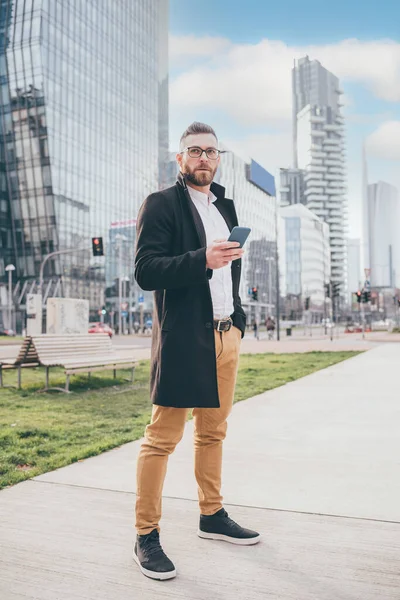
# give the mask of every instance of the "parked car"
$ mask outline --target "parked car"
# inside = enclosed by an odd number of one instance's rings
[[[2,326],[0,326],[0,336],[9,336],[13,337],[16,335],[14,331],[11,329],[7,329]]]
[[[99,322],[94,322],[89,324],[88,334],[89,333],[107,333],[111,339],[113,332],[113,331],[107,324]]]

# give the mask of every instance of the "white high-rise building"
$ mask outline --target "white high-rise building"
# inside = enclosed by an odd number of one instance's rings
[[[280,230],[280,263],[282,275],[282,296],[291,297],[297,297],[303,306],[308,297],[310,304],[309,308],[313,314],[313,320],[319,321],[324,317],[325,285],[329,283],[331,265],[330,264],[329,231],[328,225],[302,204],[295,204],[281,209],[280,214],[282,220]]]
[[[305,172],[296,168],[280,168],[280,206],[285,207],[294,204],[300,203],[304,204],[306,202],[306,198],[304,194],[304,180]]]
[[[306,57],[297,61],[293,69],[293,133],[294,167],[304,172],[304,203],[308,208],[329,225],[329,239],[331,255],[331,280],[340,284],[341,295],[345,294],[347,282],[346,269],[346,241],[347,219],[346,180],[346,165],[344,131],[344,121],[341,111],[340,97],[342,93],[338,78],[328,71],[317,61]]]
[[[234,200],[240,226],[247,226],[251,228],[251,233],[245,246],[246,250],[242,262],[242,269],[240,293],[243,306],[250,322],[255,318],[263,321],[268,314],[276,315],[276,304],[277,272],[276,262],[277,226],[277,203],[274,177],[265,169],[253,160],[246,161],[220,144],[223,149],[228,150],[221,158],[221,162],[215,180],[226,188],[226,196]],[[254,302],[249,291],[253,287],[257,288],[258,300]]]
[[[368,223],[368,231],[364,233],[369,255],[369,261],[366,267],[371,269],[370,279],[372,287],[400,287],[400,243],[399,239],[400,221],[400,199],[398,191],[393,185],[385,182],[380,182],[368,185],[367,205],[368,217],[364,222]]]

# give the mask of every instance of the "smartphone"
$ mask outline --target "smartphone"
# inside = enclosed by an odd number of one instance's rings
[[[251,231],[251,229],[247,227],[245,227],[235,226],[232,230],[228,239],[229,242],[238,242],[240,243],[240,247],[242,248],[248,237]]]

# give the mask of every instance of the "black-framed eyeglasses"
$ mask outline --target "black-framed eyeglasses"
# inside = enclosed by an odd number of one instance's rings
[[[209,160],[216,160],[223,151],[211,147],[204,150],[202,148],[195,146],[191,146],[193,147],[188,147],[179,154],[186,152],[190,158],[201,158],[204,152]]]

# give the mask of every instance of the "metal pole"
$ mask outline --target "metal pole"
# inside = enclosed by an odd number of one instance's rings
[[[269,257],[269,288],[268,301],[270,305],[270,313],[272,316],[272,267],[271,263],[272,257]]]
[[[8,290],[9,294],[8,309],[8,313],[9,328],[12,329],[12,278],[12,271],[10,268],[9,273],[9,278],[8,285],[9,289]]]
[[[78,248],[56,251],[46,255],[41,263],[39,281],[39,291],[40,295],[42,295],[43,285],[43,279],[44,267],[47,261],[54,256],[64,254],[77,252],[82,251],[86,251],[91,250],[91,247],[81,247],[83,248]]]
[[[144,316],[143,311],[144,313],[144,308],[143,303],[140,303],[140,330],[142,334],[143,332],[144,320]]]
[[[122,243],[122,239],[119,239],[118,250],[118,261],[119,283],[119,296],[118,319],[118,334],[121,335],[122,331],[122,311],[121,307],[122,301],[122,247],[121,249]]]
[[[362,323],[362,338],[365,339],[365,327],[364,310],[363,303],[363,299],[361,296],[361,302],[360,307],[361,311]]]
[[[128,311],[128,322],[129,334],[132,334],[133,327],[132,320],[132,287],[131,278],[129,281],[129,290]]]
[[[132,334],[132,284],[132,280],[131,273],[132,275],[131,260],[131,252],[129,252],[129,274],[128,272],[129,278],[129,291],[128,312],[129,334]]]
[[[326,294],[326,264],[325,257],[326,259],[325,246],[324,224],[322,222],[322,240],[323,262],[323,286],[324,308],[324,332],[326,336],[327,334],[327,314],[326,299],[327,301]]]
[[[39,293],[41,297],[41,303],[43,309],[43,289],[44,269],[46,262],[51,258],[58,255],[91,250],[91,247],[81,247],[83,248],[78,248],[62,250],[57,251],[47,254],[44,258],[41,264],[40,270],[39,281]],[[42,333],[42,324],[40,329]]]
[[[124,306],[123,313],[125,312],[126,294],[126,285],[125,276],[123,276],[122,281],[122,301]],[[122,317],[122,332],[123,334],[125,333],[126,319],[124,314]]]
[[[276,249],[275,255],[276,269],[276,321],[277,341],[280,341],[280,292],[279,269],[279,261],[278,238],[278,202],[275,198],[276,203],[275,208],[275,227]]]

